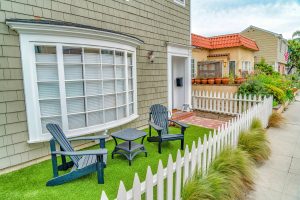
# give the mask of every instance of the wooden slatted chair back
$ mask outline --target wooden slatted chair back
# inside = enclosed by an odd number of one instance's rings
[[[62,150],[70,152],[74,152],[74,150],[69,141],[66,137],[62,130],[58,124],[54,124],[50,123],[46,125],[46,127],[53,137],[58,143],[61,146]],[[70,156],[71,159],[78,168],[78,162],[80,159],[80,157],[78,156]]]
[[[161,134],[163,135],[164,134],[168,134],[168,111],[166,107],[162,105],[158,104],[155,104],[150,107],[150,121],[152,120],[155,124],[164,129],[162,130]]]

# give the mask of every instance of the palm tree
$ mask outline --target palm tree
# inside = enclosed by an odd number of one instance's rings
[[[292,36],[293,39],[300,41],[300,30],[296,31],[295,31]]]

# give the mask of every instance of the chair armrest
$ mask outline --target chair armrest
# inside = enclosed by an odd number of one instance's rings
[[[109,137],[108,135],[100,135],[98,136],[92,136],[78,137],[70,138],[67,140],[71,141],[84,140],[94,140],[105,139]]]
[[[169,119],[169,121],[174,123],[182,127],[187,128],[188,128],[188,125],[184,123],[177,121],[176,121]]]
[[[161,131],[164,129],[159,126],[150,121],[149,120],[149,125],[157,131]]]
[[[54,151],[50,153],[52,154],[58,154],[68,156],[76,156],[93,155],[102,155],[107,154],[107,149],[99,149],[97,150],[93,150],[77,151],[72,152],[64,151]]]

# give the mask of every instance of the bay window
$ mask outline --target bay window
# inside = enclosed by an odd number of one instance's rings
[[[129,122],[137,118],[136,77],[136,47],[120,40],[118,43],[111,41],[78,37],[76,40],[75,37],[46,35],[23,34],[21,29],[20,40],[22,58],[26,104],[29,134],[29,142],[36,142],[48,140],[50,135],[45,127],[47,123],[55,123],[60,125],[69,137],[92,133],[115,127]]]

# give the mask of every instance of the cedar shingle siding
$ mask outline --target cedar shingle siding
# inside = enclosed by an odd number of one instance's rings
[[[149,106],[155,103],[161,103],[167,106],[167,48],[165,44],[166,41],[188,45],[190,45],[190,1],[186,0],[186,6],[184,7],[177,4],[172,0],[151,0],[146,1],[142,0],[132,0],[128,1],[122,0],[92,0],[88,1],[82,0],[62,0],[58,1],[48,0],[0,0],[0,11],[0,170],[9,167],[42,157],[49,154],[49,146],[48,142],[44,143],[30,144],[27,143],[28,137],[22,75],[22,69],[20,57],[19,40],[18,34],[14,31],[9,29],[5,23],[6,19],[14,18],[23,19],[33,19],[35,15],[47,20],[57,20],[87,25],[119,32],[132,35],[146,42],[137,49],[137,76],[138,112],[140,116],[137,120],[127,125],[131,127],[142,127],[147,124]],[[155,62],[151,65],[147,59],[148,51],[154,51],[155,57]]]

